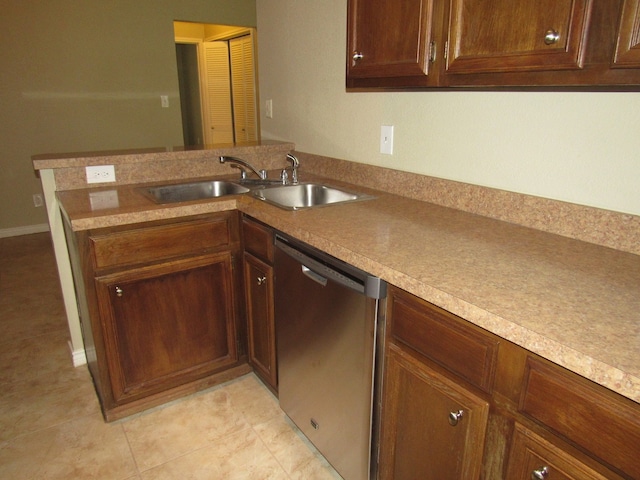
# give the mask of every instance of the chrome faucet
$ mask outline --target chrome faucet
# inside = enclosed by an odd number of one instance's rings
[[[250,170],[257,175],[259,179],[264,180],[267,178],[267,174],[266,170],[258,170],[247,162],[241,159],[235,157],[229,156],[219,156],[220,163],[229,163],[231,167],[239,168],[241,171],[241,179],[246,179],[246,172],[245,168]]]
[[[286,156],[287,160],[291,162],[291,173],[292,171],[291,179],[291,183],[294,184],[298,184],[298,174],[297,169],[299,166],[299,160],[292,154],[287,154]],[[286,173],[286,168],[285,171]]]

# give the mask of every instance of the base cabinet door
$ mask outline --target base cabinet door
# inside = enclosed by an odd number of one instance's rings
[[[133,400],[202,378],[237,362],[231,252],[224,253],[209,255],[128,270],[96,278],[96,288],[104,329],[114,401],[120,403]]]
[[[516,425],[507,476],[508,480],[604,480],[608,478],[601,475],[579,461],[561,449],[555,446],[519,424]]]
[[[469,480],[479,478],[484,447],[484,441],[489,409],[488,403],[422,363],[392,344],[387,351],[380,451],[380,478],[401,480],[418,479],[424,480],[461,479]]]
[[[249,253],[244,254],[244,273],[248,331],[248,350],[250,362],[261,378],[268,382],[270,386],[277,389],[276,351],[275,346],[275,328],[273,294],[273,267],[260,260]]]

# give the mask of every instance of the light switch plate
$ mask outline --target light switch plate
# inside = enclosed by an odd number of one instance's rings
[[[268,118],[273,118],[273,104],[272,99],[268,99],[265,103],[265,116]]]
[[[393,155],[393,146],[394,126],[390,125],[381,125],[380,144],[380,153],[384,154]]]

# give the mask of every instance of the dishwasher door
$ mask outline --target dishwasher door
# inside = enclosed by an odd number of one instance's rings
[[[376,467],[371,465],[374,446],[372,438],[374,395],[374,378],[379,320],[380,299],[386,297],[386,285],[383,281],[308,246],[277,235],[275,265],[275,302],[280,406],[297,426],[346,480],[368,480]]]

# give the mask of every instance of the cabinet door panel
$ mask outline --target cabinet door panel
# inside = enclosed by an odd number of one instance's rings
[[[508,471],[506,479],[515,480],[529,480],[533,478],[543,478],[547,480],[606,480],[607,478],[596,472],[562,450],[517,423],[515,430]]]
[[[614,67],[619,67],[640,68],[640,0],[624,0],[619,32],[618,40],[614,62]]]
[[[509,72],[522,71],[575,69],[580,68],[582,64],[592,0],[491,0],[451,0],[450,29],[447,56],[447,73]]]
[[[249,337],[249,359],[260,375],[273,387],[277,388],[277,377],[275,339],[275,331],[273,293],[273,268],[249,254],[245,253],[244,259],[245,289],[247,304],[247,312]]]
[[[349,10],[348,71],[348,77],[425,77],[429,72],[429,45],[432,35],[432,26],[433,0],[406,0],[399,2],[392,0],[349,0]],[[361,58],[353,57],[361,54]]]
[[[457,479],[475,479],[479,477],[484,446],[484,441],[489,409],[488,403],[430,369],[393,345],[388,350],[385,379],[385,385],[381,439],[380,478],[398,480],[419,478],[424,480]],[[462,411],[460,418],[455,425],[450,422],[450,416]]]
[[[637,405],[630,400],[610,393],[576,375],[533,358],[528,358],[519,410],[594,454],[606,462],[635,478],[640,478],[640,464],[638,460],[640,440],[640,420],[637,414]]]
[[[96,282],[102,316],[105,320],[105,338],[109,352],[111,378],[115,401],[120,401],[166,389],[205,376],[237,360],[235,341],[234,317],[230,253],[203,257],[138,269],[98,278]]]

